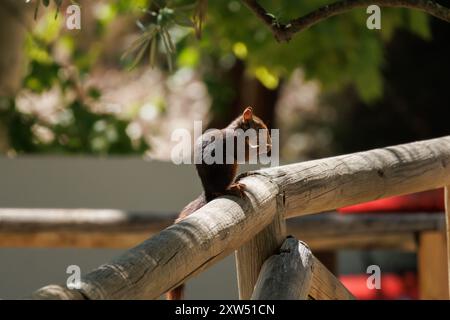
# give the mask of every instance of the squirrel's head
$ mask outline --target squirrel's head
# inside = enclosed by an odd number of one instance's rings
[[[266,140],[267,146],[267,153],[270,153],[271,147],[271,139],[269,131],[266,124],[258,117],[254,115],[252,107],[247,107],[243,112],[240,118],[241,123],[239,127],[246,131],[250,129],[254,129],[258,133],[262,132],[266,136],[267,142]],[[253,145],[249,144],[249,148],[259,148],[260,143],[259,138],[260,137],[258,134],[258,145]]]

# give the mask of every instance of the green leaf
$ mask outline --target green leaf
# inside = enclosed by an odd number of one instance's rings
[[[427,40],[431,39],[431,33],[429,23],[429,18],[427,14],[414,10],[409,10],[409,27],[411,31],[420,37]]]
[[[157,29],[155,25],[151,26],[150,26],[148,31],[144,32],[139,38],[134,41],[126,51],[122,54],[121,59],[123,59],[140,48],[145,42],[149,42],[157,33]]]
[[[170,34],[169,33],[166,28],[163,28],[162,31],[163,35],[165,38],[166,39],[170,54],[171,53],[175,53],[176,50],[171,38]]]
[[[149,62],[151,67],[153,67],[155,66],[156,56],[157,42],[157,38],[156,36],[151,39],[150,47],[149,60]]]
[[[142,46],[138,52],[138,53],[135,58],[130,68],[130,69],[134,69],[137,65],[142,59],[147,48],[148,44],[147,42],[146,44],[142,45]]]
[[[198,49],[195,47],[191,46],[183,49],[179,54],[177,58],[177,64],[181,67],[189,67],[193,68],[193,67],[197,66],[200,60],[200,55]]]

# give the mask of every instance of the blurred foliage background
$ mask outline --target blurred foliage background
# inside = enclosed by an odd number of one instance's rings
[[[450,80],[450,25],[415,10],[382,8],[382,30],[367,30],[365,9],[358,9],[327,20],[297,35],[288,43],[277,43],[267,28],[240,1],[172,0],[122,0],[78,1],[82,14],[81,30],[66,30],[66,8],[73,2],[57,0],[29,3],[7,0],[1,3],[0,27],[0,151],[10,155],[20,153],[149,154],[157,158],[168,159],[171,129],[182,127],[191,128],[193,120],[206,119],[211,127],[223,127],[247,105],[253,105],[257,113],[273,127],[281,129],[282,157],[288,161],[323,156],[450,134],[448,91]],[[281,1],[260,0],[261,4],[282,23],[332,2],[328,0]]]

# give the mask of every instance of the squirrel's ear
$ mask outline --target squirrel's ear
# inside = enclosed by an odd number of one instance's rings
[[[253,117],[253,112],[252,107],[247,107],[244,111],[242,115],[243,121],[246,122],[251,121]]]

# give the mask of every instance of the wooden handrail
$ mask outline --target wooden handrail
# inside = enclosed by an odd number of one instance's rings
[[[177,213],[141,212],[130,212],[121,210],[103,209],[36,209],[0,208],[0,234],[23,236],[48,232],[61,233],[69,232],[79,236],[91,233],[103,234],[107,241],[109,235],[119,232],[133,234],[158,232],[171,225],[177,216]],[[288,226],[291,230],[304,233],[307,237],[317,234],[321,236],[341,236],[347,234],[414,232],[424,231],[445,230],[445,216],[443,212],[386,212],[368,213],[360,212],[356,214],[341,214],[334,212],[329,212],[319,215],[309,215],[288,220]],[[31,242],[29,246],[35,246]]]
[[[142,242],[172,224],[177,213],[129,212],[119,210],[87,209],[11,209],[0,209],[0,247],[29,247],[61,248],[68,247],[91,248],[130,248]],[[445,215],[441,213],[374,213],[340,214],[330,212],[317,215],[311,215],[287,219],[287,233],[303,239],[314,250],[358,249],[369,248],[393,248],[411,250],[416,250],[416,239],[415,234],[426,231],[445,231]]]
[[[276,214],[282,214],[286,217],[290,217],[320,212],[384,197],[416,192],[442,187],[450,184],[450,137],[435,139],[336,157],[273,168],[247,173],[240,181],[246,185],[246,198],[239,198],[228,196],[215,199],[179,223],[171,226],[110,262],[87,274],[82,279],[82,285],[76,296],[91,299],[119,299],[156,298],[166,291],[178,285],[219,260],[241,246],[256,235],[272,221]],[[58,298],[75,295],[62,286],[56,291],[53,286],[51,297]],[[35,293],[34,298],[49,297],[49,291],[44,288]]]
[[[178,214],[167,212],[131,212],[122,210],[108,209],[50,209],[0,208],[0,232],[24,234],[38,232],[103,232],[101,233],[127,232],[131,233],[144,231],[157,232],[171,225],[176,218]]]
[[[449,298],[450,296],[450,184],[449,184],[445,187],[444,194],[445,200],[446,224],[446,229],[447,249],[447,266],[448,274],[447,272],[448,282],[448,288]]]

